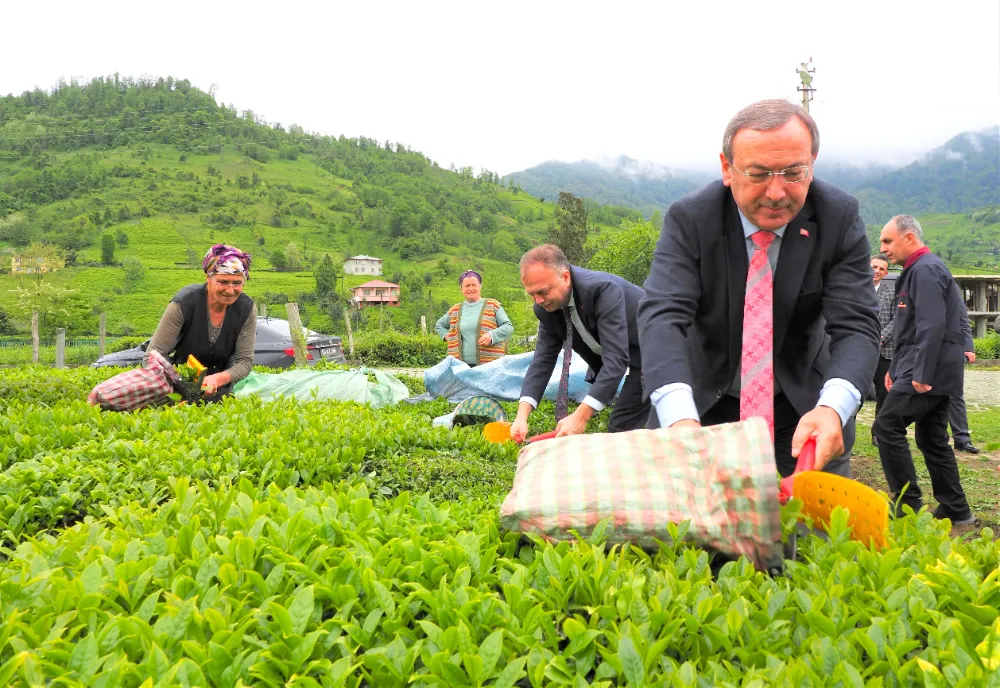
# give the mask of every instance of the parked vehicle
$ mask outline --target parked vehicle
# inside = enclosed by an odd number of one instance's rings
[[[294,363],[294,353],[288,320],[259,316],[257,320],[257,327],[254,357],[254,365],[276,368],[290,368]],[[303,328],[306,337],[308,362],[312,366],[320,360],[324,360],[335,363],[345,363],[341,340],[338,336],[325,335]],[[148,339],[141,344],[133,348],[105,355],[92,364],[91,367],[128,367],[140,365],[150,341]]]

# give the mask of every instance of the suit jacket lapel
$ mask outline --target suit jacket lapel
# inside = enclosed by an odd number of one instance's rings
[[[724,245],[727,266],[726,273],[728,281],[729,302],[730,360],[730,377],[735,375],[736,367],[742,359],[742,338],[744,305],[747,275],[749,265],[747,257],[746,241],[735,201],[730,193],[727,197],[728,201],[723,221]]]
[[[818,232],[818,225],[812,221],[813,215],[811,203],[808,199],[799,214],[788,224],[782,239],[773,287],[773,315],[775,351],[779,351],[800,292],[801,286]]]

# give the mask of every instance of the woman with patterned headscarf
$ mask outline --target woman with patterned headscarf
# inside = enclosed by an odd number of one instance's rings
[[[477,271],[468,270],[460,276],[459,281],[465,300],[453,306],[436,322],[435,331],[448,343],[448,355],[459,359],[472,366],[490,362],[504,356],[507,351],[507,341],[513,333],[513,326],[499,302],[493,299],[483,299],[481,295],[482,277]]]
[[[256,334],[256,307],[252,300],[242,292],[249,275],[250,255],[232,246],[217,244],[207,252],[202,265],[206,278],[205,282],[184,287],[173,297],[160,321],[147,349],[147,353],[155,350],[176,364],[185,362],[191,354],[208,369],[203,385],[203,396],[207,401],[217,400],[231,391],[232,385],[247,376],[252,369]]]

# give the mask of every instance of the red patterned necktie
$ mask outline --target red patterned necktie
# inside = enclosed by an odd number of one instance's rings
[[[741,370],[740,415],[741,421],[753,417],[763,417],[767,423],[773,440],[774,430],[773,313],[773,282],[771,268],[766,251],[776,237],[773,232],[762,229],[751,236],[755,248],[750,261],[747,279],[744,310]]]

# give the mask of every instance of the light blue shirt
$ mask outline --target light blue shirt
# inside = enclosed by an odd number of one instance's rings
[[[654,390],[649,397],[656,410],[661,427],[666,428],[678,421],[688,419],[700,421],[700,417],[693,399],[692,387],[684,383],[671,383]],[[836,410],[844,426],[857,413],[861,402],[861,393],[848,381],[837,377],[826,381],[821,391],[817,406],[826,406]],[[780,248],[787,225],[773,231],[777,236],[768,249],[768,261],[774,274],[776,270]],[[755,249],[751,236],[759,230],[739,211],[749,260]],[[740,387],[741,372],[738,366],[734,381],[730,393],[738,394]],[[781,389],[775,379],[775,395]]]

